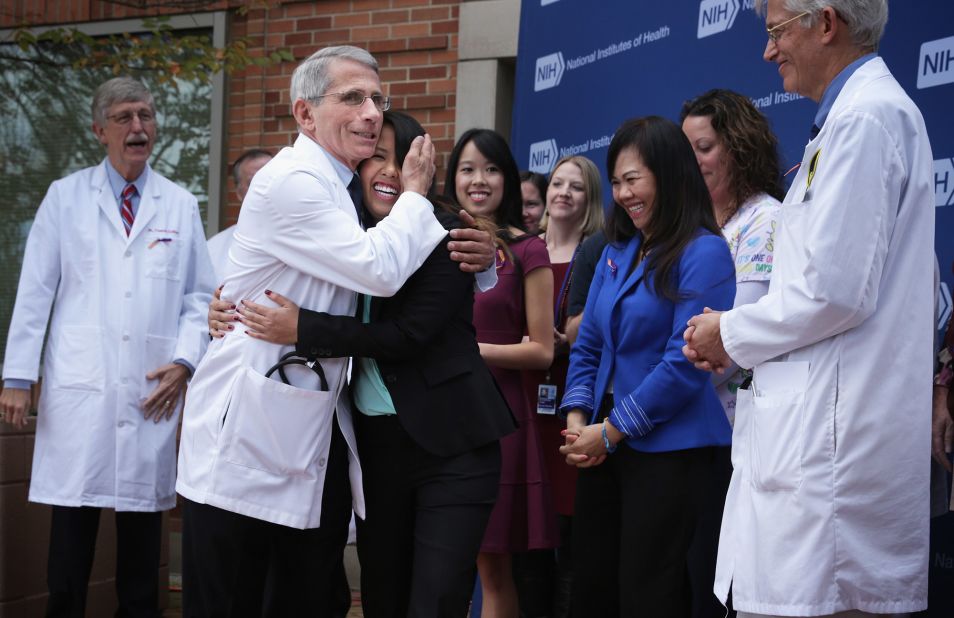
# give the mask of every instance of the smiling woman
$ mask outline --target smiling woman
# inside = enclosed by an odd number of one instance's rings
[[[608,245],[592,282],[579,334],[571,353],[567,385],[561,408],[567,415],[566,444],[560,449],[569,464],[579,467],[573,531],[573,562],[587,566],[574,572],[573,614],[608,616],[693,616],[687,568],[689,547],[702,514],[698,489],[715,481],[711,466],[718,452],[729,444],[732,432],[707,374],[694,368],[680,352],[686,320],[706,307],[729,308],[735,295],[733,262],[714,220],[709,195],[688,140],[674,123],[657,116],[626,121],[616,132],[606,155],[614,202],[607,226]]]

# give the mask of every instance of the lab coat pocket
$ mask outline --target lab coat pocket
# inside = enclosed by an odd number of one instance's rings
[[[318,391],[303,389],[268,378],[247,367],[236,378],[225,418],[223,456],[231,463],[277,475],[309,475],[317,459],[319,468],[324,465],[322,454],[329,450],[335,404],[335,391]]]
[[[748,420],[751,428],[751,464],[752,480],[757,489],[765,491],[795,491],[801,483],[802,472],[801,467],[803,438],[802,427],[804,392],[796,393],[783,393],[765,396],[752,395],[752,414]]]
[[[143,371],[142,386],[140,392],[140,397],[142,401],[149,397],[158,385],[160,380],[146,380],[145,375],[165,365],[172,363],[177,340],[174,338],[148,334],[145,337],[145,352],[143,358]]]
[[[91,326],[64,326],[59,333],[52,334],[48,353],[44,356],[47,364],[45,374],[54,388],[94,391],[103,391],[105,382],[103,349],[104,341],[104,332],[102,328]]]
[[[145,276],[154,279],[180,280],[179,268],[182,243],[179,239],[161,236],[146,238],[147,248],[145,252]]]

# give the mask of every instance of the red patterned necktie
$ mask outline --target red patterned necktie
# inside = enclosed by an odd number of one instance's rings
[[[132,198],[138,193],[134,184],[128,184],[124,189],[122,193],[121,216],[127,236],[129,235],[134,222],[134,214],[132,204]]]

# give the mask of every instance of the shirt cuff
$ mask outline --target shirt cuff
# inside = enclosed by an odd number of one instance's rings
[[[475,287],[478,292],[485,292],[494,288],[498,281],[495,263],[492,263],[488,268],[475,274]]]
[[[631,394],[620,399],[618,404],[611,411],[609,417],[612,424],[622,433],[629,437],[642,437],[654,430],[654,425],[645,411]]]
[[[565,417],[572,409],[580,409],[584,411],[588,417],[592,415],[594,405],[592,389],[582,386],[576,386],[567,390],[561,402],[560,413]]]
[[[5,379],[3,382],[4,389],[17,389],[30,390],[34,383],[28,380],[18,379]]]
[[[194,373],[195,369],[192,364],[187,361],[183,359],[177,359],[172,362],[175,364],[181,365],[187,369],[189,373],[190,378]]]

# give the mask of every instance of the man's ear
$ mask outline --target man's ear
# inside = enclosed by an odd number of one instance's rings
[[[820,12],[819,19],[819,25],[823,43],[829,43],[834,40],[839,31],[845,24],[839,21],[839,17],[836,11],[831,7],[826,7]]]
[[[317,123],[314,112],[311,105],[306,101],[302,99],[297,99],[292,106],[293,115],[299,127],[309,132],[313,132]]]
[[[105,133],[105,128],[100,126],[95,122],[91,125],[92,131],[99,142],[103,145],[107,145],[107,141]]]

